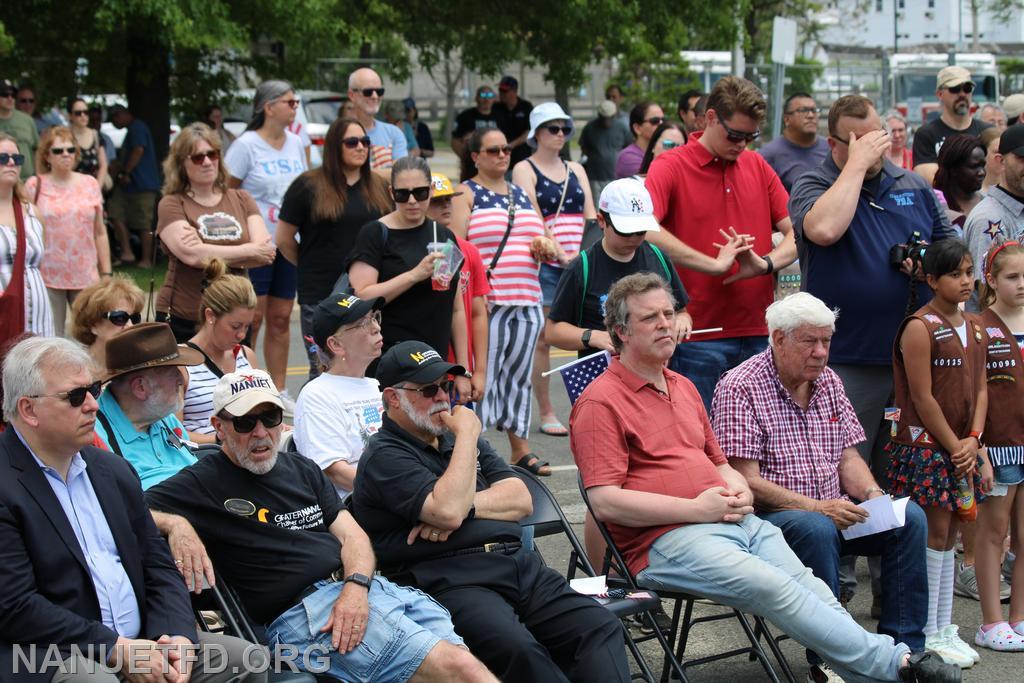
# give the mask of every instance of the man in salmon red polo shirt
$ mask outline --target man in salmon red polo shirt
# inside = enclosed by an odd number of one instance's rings
[[[727,370],[767,347],[767,332],[762,315],[774,298],[773,272],[794,262],[797,254],[787,207],[788,195],[775,172],[759,154],[746,152],[746,146],[759,137],[767,106],[762,92],[748,80],[731,76],[717,81],[708,98],[705,132],[692,134],[688,144],[659,156],[651,166],[645,182],[654,202],[655,216],[665,229],[650,236],[650,241],[667,253],[676,265],[686,290],[690,294],[694,329],[721,327],[722,331],[680,344],[669,366],[693,381],[708,411],[718,378]],[[751,250],[737,254],[737,265],[723,272],[710,263],[723,240],[721,231],[732,231],[747,235]],[[777,248],[772,246],[773,228],[785,235]]]
[[[960,681],[960,669],[929,652],[910,653],[910,648],[886,635],[867,633],[840,605],[826,584],[812,574],[789,548],[778,528],[752,514],[753,495],[744,477],[728,465],[692,382],[663,366],[676,349],[673,334],[674,302],[665,282],[657,274],[637,273],[618,280],[606,299],[606,326],[619,355],[584,391],[574,405],[570,423],[571,446],[596,517],[605,523],[641,586],[694,593],[744,611],[764,616],[806,647],[813,649],[845,680]]]

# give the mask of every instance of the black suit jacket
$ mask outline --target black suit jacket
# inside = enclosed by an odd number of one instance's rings
[[[58,644],[65,658],[74,644],[87,656],[90,644],[99,658],[99,645],[105,645],[109,654],[118,635],[101,622],[101,610],[83,551],[58,500],[40,467],[10,426],[0,437],[0,680],[11,680],[11,644],[36,644],[40,660],[49,644]],[[115,541],[120,559],[134,590],[141,616],[140,638],[155,639],[163,634],[184,636],[196,642],[195,624],[186,587],[174,564],[166,541],[161,537],[146,506],[138,476],[127,462],[115,455],[89,446],[81,450],[89,477]]]

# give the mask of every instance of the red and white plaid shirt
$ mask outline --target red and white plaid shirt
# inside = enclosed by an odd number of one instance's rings
[[[712,403],[713,429],[726,457],[758,460],[762,478],[796,493],[818,500],[846,498],[840,488],[838,468],[843,450],[865,440],[865,433],[846,395],[841,380],[828,366],[813,384],[807,410],[796,404],[781,382],[769,348],[726,373],[717,385]]]

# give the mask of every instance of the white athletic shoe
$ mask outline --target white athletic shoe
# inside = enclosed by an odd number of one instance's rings
[[[1018,634],[1008,623],[1004,622],[995,626],[987,632],[983,632],[980,626],[975,636],[975,642],[978,646],[998,651],[1024,651],[1024,636]]]
[[[955,624],[950,624],[940,631],[954,647],[958,649],[966,656],[970,657],[974,663],[980,662],[980,656],[978,652],[972,648],[958,636],[958,626]]]
[[[294,413],[296,404],[294,399],[290,395],[288,390],[284,389],[279,392],[283,407],[283,413],[286,418],[294,418]]]
[[[963,669],[973,666],[974,662],[973,658],[963,652],[948,640],[942,631],[940,631],[925,638],[925,650],[934,652],[947,663],[955,665]]]

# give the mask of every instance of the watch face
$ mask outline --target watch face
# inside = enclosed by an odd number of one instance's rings
[[[345,581],[348,582],[350,581],[359,585],[369,588],[371,582],[369,577],[358,573],[354,573],[346,577]]]

